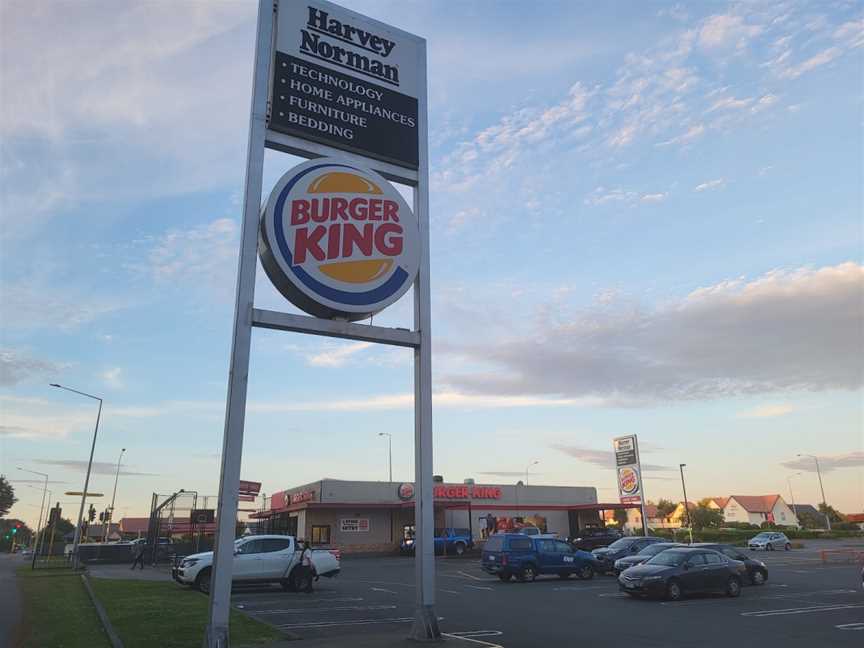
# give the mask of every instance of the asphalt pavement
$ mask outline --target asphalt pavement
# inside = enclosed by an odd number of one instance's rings
[[[0,648],[11,648],[15,639],[18,626],[21,620],[21,612],[20,599],[15,572],[16,568],[26,563],[19,554],[2,553],[0,557]]]
[[[822,564],[819,554],[820,542],[799,550],[757,554],[770,568],[767,585],[746,587],[738,599],[721,596],[697,596],[678,602],[632,599],[619,592],[615,578],[602,575],[588,581],[542,577],[533,583],[502,583],[480,571],[478,558],[439,558],[436,562],[437,579],[436,606],[441,629],[453,644],[513,648],[532,648],[542,645],[608,645],[612,637],[617,645],[638,645],[642,647],[728,647],[731,641],[736,647],[811,648],[815,646],[860,646],[864,640],[864,593],[861,588],[860,567],[850,564]],[[236,587],[231,600],[237,609],[304,639],[307,646],[398,646],[411,628],[414,600],[413,558],[344,558],[340,577],[320,580],[314,594],[286,593],[275,587]]]

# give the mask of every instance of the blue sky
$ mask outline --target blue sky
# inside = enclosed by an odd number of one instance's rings
[[[817,502],[818,487],[811,460],[796,460],[797,452],[820,455],[828,499],[847,513],[864,509],[864,422],[862,418],[862,76],[864,28],[860,3],[465,2],[345,2],[345,6],[426,37],[429,45],[435,468],[448,479],[513,483],[535,459],[531,483],[595,485],[602,500],[615,499],[611,437],[639,433],[649,498],[680,498],[676,464],[687,462],[690,497],[787,492],[789,476],[798,502]],[[104,396],[106,405],[96,455],[95,490],[110,490],[119,449],[127,448],[117,505],[121,514],[144,514],[153,491],[217,490],[249,101],[255,3],[54,4],[4,3],[2,10],[0,353],[0,471],[18,479],[17,465],[49,473],[57,491],[80,490],[95,410],[89,402],[46,386],[55,381]],[[386,431],[393,435],[394,479],[412,479],[413,443],[410,352],[281,333],[255,331],[242,478],[262,481],[268,493],[326,476],[359,479],[386,478]],[[256,304],[294,312],[258,269]],[[299,159],[267,152],[264,193]],[[377,324],[410,326],[411,295],[374,319]],[[17,516],[33,520],[40,493],[21,484]]]

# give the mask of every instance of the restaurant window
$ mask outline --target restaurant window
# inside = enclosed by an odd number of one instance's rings
[[[311,529],[311,543],[314,545],[326,545],[330,544],[330,525],[313,525]]]

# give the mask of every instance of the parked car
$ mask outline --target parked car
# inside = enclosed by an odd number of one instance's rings
[[[670,548],[686,546],[679,543],[659,542],[648,545],[636,554],[632,554],[618,559],[614,562],[613,573],[617,576],[626,569],[645,562],[655,555]]]
[[[434,550],[437,555],[452,554],[460,556],[470,549],[474,548],[474,544],[470,530],[467,528],[440,528],[434,530]],[[404,554],[413,554],[415,550],[415,539],[413,533],[403,538],[400,544],[400,552]]]
[[[718,552],[700,548],[681,547],[669,549],[656,555],[644,563],[633,567],[621,573],[618,579],[620,590],[634,597],[662,597],[673,601],[681,599],[685,594],[718,592],[734,598],[740,595],[742,583],[746,576],[746,568],[742,562],[730,559]]]
[[[483,570],[497,577],[505,583],[515,576],[520,582],[533,581],[538,575],[545,574],[557,575],[561,578],[568,578],[574,574],[583,579],[593,578],[596,561],[591,553],[576,549],[566,542],[558,539],[529,537],[522,534],[499,533],[493,535],[487,540],[482,552],[481,565]]]
[[[716,543],[695,543],[691,546],[717,551],[728,558],[744,563],[747,573],[747,582],[753,585],[762,585],[768,580],[768,569],[764,562],[752,558],[745,554],[742,549],[736,547],[731,545]]]
[[[748,540],[748,546],[750,550],[756,550],[760,549],[768,551],[773,551],[781,547],[786,551],[791,550],[791,543],[787,536],[781,532],[763,532]]]
[[[571,539],[571,543],[577,548],[582,550],[589,551],[601,547],[605,547],[622,538],[622,534],[620,530],[610,527],[587,527],[581,531],[578,537]]]
[[[655,543],[666,542],[664,538],[648,536],[646,537],[640,536],[623,537],[606,547],[598,548],[592,552],[598,561],[598,571],[602,573],[612,572],[615,561],[626,556],[638,554],[642,550],[648,546]]]
[[[234,545],[233,582],[279,582],[285,590],[298,589],[301,573],[295,569],[299,564],[300,552],[296,549],[295,537],[282,535],[257,535],[236,539]],[[209,593],[212,570],[213,552],[204,552],[184,557],[172,571],[172,577],[179,583],[196,587],[203,593]],[[340,560],[337,550],[313,550],[311,556],[315,576],[333,577],[340,572]]]

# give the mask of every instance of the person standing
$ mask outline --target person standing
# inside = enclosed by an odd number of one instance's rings
[[[142,543],[139,543],[135,550],[135,555],[131,569],[134,570],[136,566],[140,563],[140,569],[143,570],[144,568],[144,556],[146,549],[146,542]]]
[[[302,587],[301,591],[310,594],[313,592],[312,584],[314,573],[314,568],[312,562],[312,551],[309,543],[302,541],[298,541],[301,547],[300,564],[300,577],[299,581]]]

